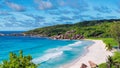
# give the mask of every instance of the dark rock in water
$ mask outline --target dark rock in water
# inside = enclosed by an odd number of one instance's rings
[[[9,36],[25,36],[25,34],[21,33],[18,34],[14,33],[13,34],[9,34]]]
[[[4,36],[5,34],[0,33],[0,36]]]
[[[8,34],[4,34],[0,33],[0,36],[26,36],[26,34],[22,33],[16,33]]]

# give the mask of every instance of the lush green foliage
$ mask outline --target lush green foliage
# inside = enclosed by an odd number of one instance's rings
[[[50,36],[57,35],[63,33],[64,33],[69,30],[69,28],[72,26],[68,24],[64,25],[58,25],[46,27],[42,28],[38,28],[34,30],[31,30],[25,33],[29,34],[38,35],[38,34],[44,36]]]
[[[102,38],[103,42],[106,44],[111,44],[113,46],[117,46],[118,44],[116,40],[112,38]]]
[[[9,60],[8,61],[4,60],[2,63],[1,65],[0,63],[0,68],[37,68],[37,65],[32,62],[31,63],[32,57],[30,56],[23,56],[23,54],[21,50],[18,56],[17,55],[17,54],[11,52],[9,55]]]
[[[112,57],[114,61],[114,62],[119,63],[120,63],[120,52],[115,52],[113,57]]]
[[[111,30],[111,34],[113,38],[117,41],[119,45],[119,50],[120,48],[120,23],[117,23],[113,24],[111,28],[113,28]]]
[[[120,20],[100,20],[98,21],[90,21],[80,22],[75,24],[71,24],[59,25],[51,26],[42,28],[38,28],[34,30],[29,30],[31,31],[26,32],[26,34],[38,35],[45,36],[51,36],[56,35],[63,34],[68,31],[73,30],[77,31],[74,33],[79,34],[80,34],[88,38],[89,37],[111,37],[110,31],[111,27],[112,24],[113,26],[114,22],[112,21],[120,21]]]
[[[105,63],[103,63],[99,65],[99,68],[106,68],[107,66],[107,64]]]
[[[88,37],[110,37],[110,32],[109,34],[110,28],[110,26],[113,24],[111,23],[106,22],[102,23],[99,23],[92,26],[82,27],[76,27],[76,33],[82,34],[83,36]]]
[[[106,44],[108,44],[112,45],[112,47],[119,45],[118,44],[116,40],[112,38],[92,38],[94,37],[88,39],[100,40],[104,40],[102,41]]]
[[[120,68],[120,52],[118,51],[114,53],[114,56],[110,57],[112,56],[108,56],[108,59],[106,63],[103,63],[99,65],[99,68]]]

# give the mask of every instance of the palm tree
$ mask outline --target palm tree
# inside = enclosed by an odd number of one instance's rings
[[[107,61],[107,68],[111,68],[113,64],[113,60],[111,56],[108,56]]]

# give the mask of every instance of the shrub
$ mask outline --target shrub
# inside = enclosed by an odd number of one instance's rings
[[[32,57],[30,55],[26,56],[23,56],[23,52],[21,51],[20,50],[19,55],[16,54],[12,52],[9,54],[9,60],[8,61],[6,60],[3,61],[1,65],[0,63],[0,68],[37,68],[37,65],[32,62],[31,63]]]

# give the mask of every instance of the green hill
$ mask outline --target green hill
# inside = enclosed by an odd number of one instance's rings
[[[115,23],[119,23],[120,19],[113,19],[109,20],[99,20],[89,21],[79,22],[75,24],[68,24],[58,25],[45,27],[41,28],[36,28],[38,29],[31,30],[27,32],[24,33],[28,35],[33,35],[44,36],[49,37],[57,35],[66,34],[66,32],[74,30],[74,33],[72,34],[79,34],[87,38],[92,37],[98,37],[102,38],[100,37],[106,38],[111,37],[110,33],[111,25],[113,25]]]

